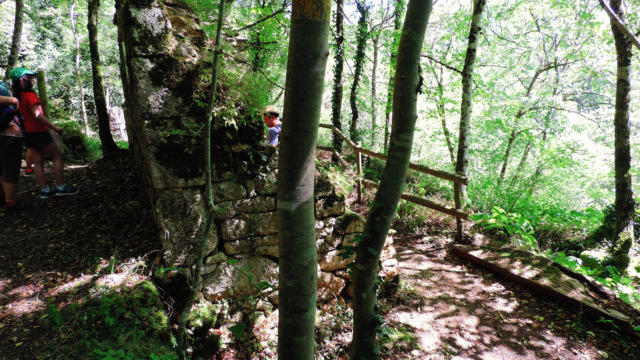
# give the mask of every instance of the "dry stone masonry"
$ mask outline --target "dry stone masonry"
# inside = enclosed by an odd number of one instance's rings
[[[123,65],[121,70],[125,92],[127,132],[147,185],[151,206],[162,243],[164,262],[169,266],[189,267],[194,264],[196,246],[203,235],[206,210],[204,190],[203,139],[207,82],[205,37],[194,14],[185,3],[175,0],[118,0],[116,14]],[[212,300],[230,297],[241,298],[257,293],[259,284],[265,282],[277,286],[279,253],[276,223],[276,192],[277,154],[275,149],[265,145],[264,127],[258,113],[238,103],[221,103],[216,108],[232,107],[237,119],[216,119],[212,135],[214,147],[212,151],[215,204],[218,208],[207,246],[204,271],[205,283],[204,296]],[[347,266],[354,258],[340,256],[345,247],[354,245],[364,226],[364,218],[345,209],[345,196],[339,193],[326,175],[318,172],[316,179],[316,226],[319,263],[319,301],[328,301],[341,295],[349,282]],[[392,275],[395,267],[393,246],[389,243],[385,250],[386,259],[383,264]],[[267,294],[272,302],[277,303],[277,290],[269,289]],[[218,92],[232,91],[220,85]]]

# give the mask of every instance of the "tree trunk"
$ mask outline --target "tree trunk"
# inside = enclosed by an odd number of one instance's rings
[[[354,61],[355,65],[354,76],[350,96],[350,101],[352,116],[350,126],[350,139],[357,144],[361,139],[361,135],[358,126],[359,115],[357,105],[357,90],[365,59],[365,51],[367,36],[367,21],[368,9],[357,0],[356,3],[360,16],[358,23],[356,52]]]
[[[11,47],[10,52],[8,58],[7,65],[4,77],[4,81],[7,81],[9,78],[9,74],[16,64],[20,53],[21,39],[22,28],[23,22],[24,5],[23,0],[15,0],[15,16],[14,29]]]
[[[342,132],[341,114],[343,94],[343,89],[342,76],[344,65],[344,38],[343,21],[344,17],[343,10],[343,0],[336,0],[337,9],[336,10],[335,46],[335,55],[334,76],[332,98],[332,124]],[[333,147],[338,153],[342,153],[342,138],[337,134],[333,132]]]
[[[393,91],[393,85],[395,74],[397,58],[397,52],[400,36],[400,29],[402,21],[402,14],[404,10],[404,0],[395,0],[394,7],[394,23],[393,42],[391,48],[389,67],[389,80],[387,88],[387,96],[385,110],[385,114],[384,147],[385,153],[388,148],[390,133],[389,135],[390,121],[390,116],[392,111]]]
[[[291,24],[283,118],[287,120],[283,125],[280,146],[277,205],[280,256],[279,261],[279,301],[278,356],[279,360],[312,360],[314,356],[314,334],[317,288],[317,258],[315,228],[314,195],[315,152],[328,49],[327,44],[331,6],[329,0],[294,0],[292,4]]]
[[[526,145],[519,163],[511,180],[508,187],[509,189],[513,189],[512,188],[518,180],[523,170],[528,158],[529,153],[532,147],[532,140],[528,141]]]
[[[99,134],[102,150],[105,157],[116,153],[118,148],[112,137],[104,89],[102,71],[102,66],[100,62],[97,29],[98,19],[100,4],[100,0],[90,0],[88,6],[88,21],[87,25],[89,36],[92,69],[94,98],[98,120],[99,130]]]
[[[612,252],[612,264],[620,271],[626,271],[631,264],[630,253],[634,247],[634,202],[632,193],[630,144],[629,115],[630,89],[630,75],[632,51],[632,43],[612,19],[611,25],[615,42],[617,58],[616,104],[614,121],[615,135],[615,180],[616,186],[615,209],[616,218],[615,225],[615,237]],[[611,0],[611,7],[618,17],[623,18],[622,0]]]
[[[463,71],[462,85],[463,85],[461,109],[460,127],[458,145],[458,151],[456,163],[456,173],[465,177],[468,165],[468,139],[472,108],[473,83],[472,85],[473,68],[476,56],[477,42],[480,29],[481,16],[487,0],[474,0],[473,13],[470,29],[468,46]],[[457,209],[461,209],[465,195],[465,186],[458,184],[454,184],[454,193],[455,205]],[[457,228],[457,241],[461,241],[463,236],[462,219],[456,218]]]
[[[216,100],[217,90],[217,73],[220,51],[220,46],[221,30],[224,23],[224,14],[225,0],[220,0],[218,11],[218,17],[215,41],[214,55],[212,63],[212,79],[209,88],[209,101],[207,109],[204,153],[205,185],[205,191],[207,206],[207,213],[205,223],[205,230],[200,239],[200,243],[197,249],[197,253],[196,264],[193,276],[194,280],[187,298],[185,307],[179,319],[179,331],[178,342],[181,356],[183,360],[187,359],[185,338],[186,326],[191,309],[201,291],[203,281],[202,276],[202,271],[207,244],[209,240],[208,235],[214,221],[215,210],[212,183],[212,168],[211,155],[212,151],[211,138],[213,116]]]
[[[376,139],[376,130],[377,126],[376,121],[376,90],[377,72],[378,54],[379,50],[378,47],[380,35],[378,34],[373,37],[373,63],[371,79],[371,141],[370,145],[372,150],[375,151]]]
[[[376,335],[380,322],[375,310],[376,300],[376,282],[379,266],[379,258],[403,189],[410,159],[416,119],[417,118],[416,107],[419,79],[419,71],[420,55],[432,4],[432,0],[410,0],[408,8],[405,23],[399,44],[397,70],[394,83],[392,134],[388,160],[366,224],[362,238],[356,249],[356,259],[353,276],[354,282],[354,330],[350,358],[359,360],[377,359]]]
[[[440,117],[444,135],[446,142],[452,166],[455,168],[456,165],[454,148],[453,143],[451,138],[451,134],[448,128],[446,120],[446,115],[444,93],[443,79],[442,72],[442,67],[438,75],[435,70],[432,66],[431,68],[432,72],[437,83],[437,97],[435,101],[438,114]]]
[[[517,130],[513,129],[508,139],[507,146],[505,151],[504,160],[501,169],[500,175],[498,181],[498,188],[502,182],[503,181],[506,174],[508,163],[510,159],[510,155],[514,142],[516,138],[520,133],[515,131]]]
[[[80,63],[80,46],[75,25],[75,8],[76,4],[75,0],[73,0],[70,7],[70,17],[72,33],[73,33],[76,50],[75,63],[77,81],[79,86],[80,100],[85,134],[88,138],[89,134],[89,128],[85,102],[84,97],[84,90],[82,84],[81,78]]]

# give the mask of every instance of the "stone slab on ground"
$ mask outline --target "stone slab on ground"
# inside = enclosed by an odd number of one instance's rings
[[[615,321],[618,326],[631,334],[638,335],[633,329],[640,321],[640,313],[636,310],[615,296],[612,292],[585,276],[574,272],[546,258],[529,253],[511,246],[502,246],[493,244],[480,246],[466,245],[454,245],[451,252],[455,255],[515,281],[536,291],[555,298],[579,308],[596,318],[603,317]]]

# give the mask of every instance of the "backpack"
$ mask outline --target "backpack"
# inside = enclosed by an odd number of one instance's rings
[[[10,124],[14,119],[17,115],[17,110],[11,105],[0,105],[0,131],[2,131],[9,127]],[[8,88],[4,82],[0,81],[0,96],[10,96]]]

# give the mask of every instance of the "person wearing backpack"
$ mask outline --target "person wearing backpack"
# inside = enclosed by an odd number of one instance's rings
[[[269,130],[268,135],[268,141],[271,146],[277,147],[279,143],[279,135],[281,131],[281,127],[282,123],[279,119],[279,114],[274,105],[269,105],[264,109],[263,114],[263,119],[265,123]]]
[[[76,187],[64,183],[63,168],[63,160],[61,151],[54,142],[48,129],[52,129],[61,135],[63,129],[50,122],[43,114],[40,100],[34,91],[35,77],[36,73],[23,67],[17,67],[12,70],[9,75],[12,80],[13,93],[19,100],[19,113],[24,119],[24,126],[23,137],[34,165],[36,179],[41,189],[39,198],[46,199],[54,196],[62,196],[74,195],[79,192]],[[57,186],[52,188],[47,183],[44,173],[44,154],[52,158],[54,166],[54,176]]]
[[[24,205],[19,201],[17,195],[17,186],[19,175],[23,145],[23,140],[19,120],[17,115],[18,99],[10,95],[8,88],[4,82],[0,81],[0,173],[1,177],[0,198],[5,205],[8,211],[13,211],[20,210]]]

